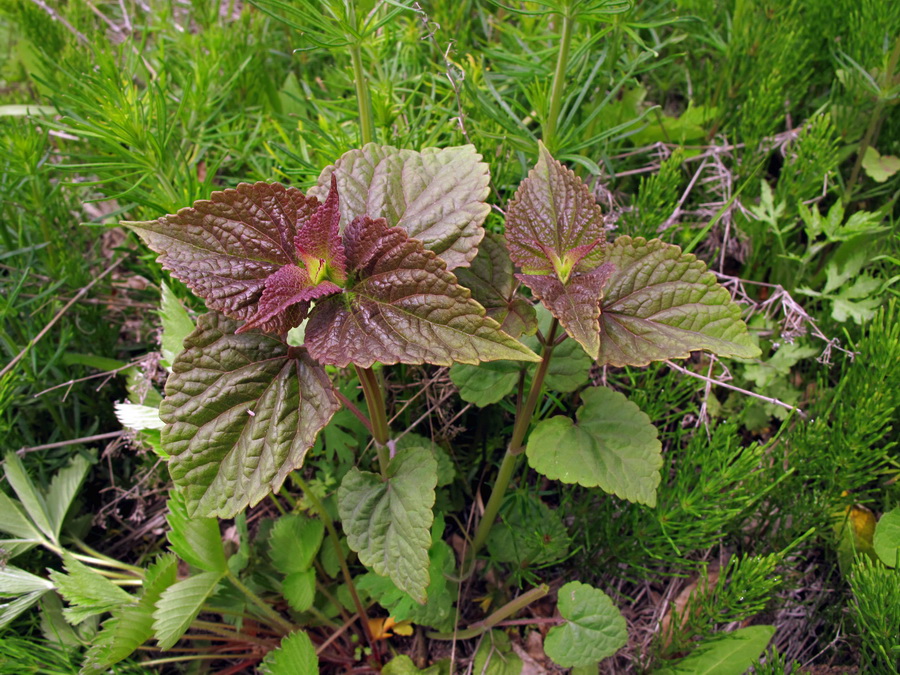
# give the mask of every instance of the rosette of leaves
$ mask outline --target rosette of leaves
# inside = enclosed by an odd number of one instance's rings
[[[606,242],[603,213],[585,184],[572,172],[555,160],[541,143],[538,162],[519,187],[507,210],[506,234],[510,257],[522,270],[517,276],[558,320],[564,329],[601,365],[637,366],[672,358],[686,358],[691,351],[708,350],[719,355],[749,358],[759,355],[740,317],[740,309],[702,261],[663,241],[620,236],[612,243]]]
[[[230,517],[279,488],[289,473],[299,467],[317,435],[340,406],[323,365],[369,367],[374,364],[475,363],[500,359],[537,360],[536,354],[504,332],[448,270],[474,257],[487,211],[487,168],[471,146],[419,153],[371,145],[348,154],[323,174],[322,186],[309,195],[276,183],[242,184],[154,221],[128,223],[158,255],[160,264],[202,298],[212,312],[202,317],[173,365],[160,415],[166,425],[161,435],[175,483],[182,486],[190,515]],[[286,333],[307,319],[303,347],[288,346]]]

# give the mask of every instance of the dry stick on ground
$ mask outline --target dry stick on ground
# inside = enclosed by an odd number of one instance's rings
[[[93,279],[88,285],[84,287],[70,300],[69,300],[41,331],[0,372],[0,380],[24,357],[33,346],[43,338],[56,323],[68,310],[72,305],[85,295],[97,283],[104,278],[123,262],[124,258],[120,258],[109,266],[98,276]]]
[[[51,443],[30,447],[21,448],[16,452],[20,456],[24,456],[24,454],[36,451],[61,447],[65,447],[71,445],[118,438],[126,434],[125,430],[124,431],[112,432]]]

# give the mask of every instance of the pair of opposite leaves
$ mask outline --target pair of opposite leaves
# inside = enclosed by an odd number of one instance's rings
[[[622,236],[606,244],[601,211],[585,185],[540,147],[540,158],[507,208],[507,251],[492,237],[478,253],[487,214],[488,169],[472,146],[416,152],[371,144],[346,154],[324,173],[309,194],[277,184],[243,184],[152,222],[128,223],[159,256],[159,261],[216,311],[203,317],[173,367],[161,412],[173,479],[185,486],[188,509],[195,514],[229,517],[279,487],[289,472],[302,465],[303,456],[339,405],[321,364],[371,366],[374,362],[448,365],[506,359],[535,361],[539,357],[504,331],[492,315],[517,337],[534,325],[528,302],[516,295],[513,262],[523,271],[515,276],[532,290],[587,353],[604,365],[639,365],[704,349],[723,355],[749,357],[757,353],[740,318],[740,310],[701,262],[672,245]],[[288,348],[282,335],[308,317],[303,348]],[[458,268],[467,290],[449,270]]]

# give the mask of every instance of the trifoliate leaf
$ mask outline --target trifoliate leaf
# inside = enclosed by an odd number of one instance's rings
[[[137,604],[126,606],[114,611],[112,617],[103,623],[102,628],[92,641],[90,647],[86,653],[81,675],[85,675],[107,671],[111,666],[126,658],[153,636],[153,611],[163,592],[176,582],[178,560],[173,554],[165,554],[148,567],[143,586],[143,593]]]
[[[873,539],[873,545],[875,552],[881,561],[888,567],[894,567],[900,564],[900,506],[882,515],[876,526]]]
[[[399,589],[407,592],[419,602],[424,603],[426,599],[426,588],[429,582],[429,563],[428,552],[431,542],[430,530],[432,522],[437,478],[437,462],[426,448],[413,447],[399,450],[389,464],[386,482],[378,475],[353,468],[345,476],[338,491],[338,508],[350,548],[357,552],[361,561],[380,575],[389,577]]]
[[[161,283],[161,294],[160,315],[162,323],[161,350],[162,357],[166,365],[170,367],[174,360],[183,348],[183,341],[195,328],[193,321],[180,301],[165,282]]]
[[[385,218],[389,226],[399,226],[445,261],[448,269],[464,266],[474,257],[484,232],[482,225],[490,210],[485,201],[489,193],[489,169],[472,145],[439,149],[427,148],[420,152],[369,143],[361,149],[348,151],[333,165],[325,168],[319,178],[317,187],[310,190],[309,194],[323,200],[331,179],[335,174],[341,197],[341,229],[345,229],[354,219],[367,214],[373,219]]]
[[[506,220],[506,236],[511,258],[527,274],[553,274],[564,284],[572,272],[586,272],[597,268],[603,261],[603,245],[605,241],[604,219],[601,209],[583,181],[553,158],[544,146],[540,143],[538,162],[518,188],[507,209]]]
[[[657,487],[661,479],[659,471],[662,465],[661,446],[657,431],[647,415],[620,393],[603,387],[593,387],[581,393],[583,404],[576,410],[577,424],[565,416],[557,416],[540,422],[531,433],[526,450],[529,464],[538,472],[550,478],[589,487],[597,486],[624,499],[655,506]]]
[[[453,362],[474,363],[501,359],[539,360],[535,354],[500,330],[499,324],[486,316],[483,308],[471,298],[468,290],[458,285],[454,276],[447,271],[443,261],[400,228],[389,228],[384,221],[362,217],[352,221],[344,232],[348,266],[354,273],[344,293],[319,302],[311,313],[306,329],[306,345],[312,356],[320,362],[345,367],[351,363],[369,368],[374,362],[449,365]]]
[[[537,326],[533,304],[516,293],[517,285],[514,276],[514,267],[509,255],[503,235],[487,232],[479,248],[477,256],[472,260],[470,267],[457,269],[454,273],[458,279],[460,284],[470,290],[474,299],[486,309],[487,316],[501,324],[501,330],[515,338],[535,333]]]
[[[615,267],[604,288],[600,319],[601,327],[599,364],[642,366],[657,360],[688,357],[692,351],[707,350],[721,356],[753,358],[760,354],[759,348],[753,343],[741,318],[741,311],[728,292],[695,256],[682,253],[680,248],[660,241],[620,236],[608,249],[604,260]]]
[[[235,319],[246,320],[254,316],[267,279],[285,265],[298,264],[295,241],[298,231],[319,207],[318,201],[295,188],[261,182],[213,193],[210,200],[197,201],[191,207],[153,221],[122,223],[136,231],[150,248],[160,254],[159,262],[177,278],[187,284],[195,294],[205,299],[207,307]]]
[[[484,635],[475,654],[472,672],[484,675],[520,675],[524,665],[520,657],[514,652],[508,635],[501,630],[493,630]]]
[[[612,601],[603,591],[579,582],[569,582],[560,588],[558,595],[558,611],[568,622],[550,629],[544,642],[544,651],[558,666],[573,667],[590,665],[614,654],[628,642],[626,621]]]
[[[279,647],[267,654],[260,666],[260,670],[266,675],[318,675],[319,669],[315,648],[306,632],[302,631],[296,631],[283,639]]]
[[[324,369],[309,358],[304,348],[292,348],[274,337],[253,333],[234,335],[237,324],[213,312],[200,318],[197,330],[185,342],[185,350],[176,360],[166,386],[167,396],[159,412],[167,425],[163,432],[163,444],[172,457],[169,470],[176,483],[183,488],[188,515],[230,518],[250,504],[255,504],[272,490],[277,490],[290,472],[300,467],[318,432],[340,407]]]
[[[305,571],[310,568],[318,552],[323,540],[324,528],[322,521],[299,514],[289,514],[278,519],[273,527],[269,536],[269,553],[273,564],[278,571],[285,575]]]
[[[697,647],[694,652],[674,665],[654,671],[654,675],[743,675],[752,666],[757,663],[760,656],[765,650],[775,631],[774,626],[750,626],[707,640]]]
[[[886,181],[900,170],[900,158],[892,155],[881,155],[874,147],[870,146],[867,148],[862,161],[862,167],[868,176],[877,182],[882,183]]]
[[[514,390],[519,378],[521,364],[508,361],[497,361],[477,365],[455,364],[450,368],[449,374],[452,382],[459,390],[460,397],[465,401],[472,403],[479,407],[483,407],[501,401]]]
[[[292,609],[298,612],[306,612],[312,605],[315,597],[316,587],[315,569],[307,569],[303,571],[294,572],[286,576],[282,583],[282,592]]]
[[[168,650],[182,637],[201,610],[206,599],[213,594],[223,575],[217,572],[203,572],[173,584],[163,591],[153,614],[153,629],[161,650]]]
[[[74,625],[93,615],[100,614],[134,602],[135,598],[110,580],[79,561],[65,551],[63,557],[67,575],[57,571],[51,572],[50,578],[57,590],[69,605],[63,612],[67,620]]]
[[[224,572],[226,565],[224,548],[218,520],[214,518],[188,517],[183,497],[178,491],[173,491],[167,505],[169,512],[166,517],[170,529],[166,534],[174,552],[183,560],[189,564],[205,571]]]

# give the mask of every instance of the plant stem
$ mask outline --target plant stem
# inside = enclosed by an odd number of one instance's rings
[[[114,559],[95,550],[80,540],[74,539],[74,545],[89,555],[83,555],[75,553],[72,554],[75,558],[85,562],[126,571],[143,578],[144,574],[144,569]]]
[[[362,368],[357,366],[356,370],[362,386],[368,409],[373,437],[378,455],[379,463],[382,475],[386,480],[388,466],[390,459],[386,445],[389,439],[389,429],[383,395],[375,373],[371,368]]]
[[[297,471],[293,477],[303,492],[307,500],[311,503],[318,513],[324,524],[335,549],[340,568],[347,587],[362,623],[365,635],[370,647],[376,652],[375,641],[371,633],[369,619],[366,610],[359,597],[343,551],[340,545],[340,540],[332,519],[319,498],[312,492]]]
[[[446,633],[431,632],[426,634],[427,638],[441,640],[470,639],[488,631],[502,621],[513,615],[531,603],[547,595],[549,588],[546,584],[542,585],[527,592],[507,603],[483,620],[471,625],[468,629]]]
[[[883,96],[879,96],[869,120],[865,134],[859,146],[856,158],[849,181],[845,189],[843,200],[845,204],[849,202],[859,177],[864,157],[867,150],[875,142],[877,131],[880,126],[884,109],[887,101]],[[895,72],[900,56],[900,38],[898,38],[889,58],[888,65],[883,77],[883,90],[892,86]]]
[[[269,619],[286,634],[293,632],[297,627],[280,616],[269,604],[264,601],[242,582],[235,574],[228,570],[226,576],[233,585],[242,593]]]
[[[548,115],[543,131],[543,140],[551,150],[555,150],[555,140],[561,107],[574,25],[575,21],[567,7],[562,16],[563,20],[559,51],[552,83],[550,105]]]
[[[231,627],[227,628],[222,628],[220,624],[195,619],[191,625],[195,628],[205,630],[225,639],[250,643],[270,648],[274,647],[272,641],[263,639],[240,632]],[[195,636],[185,636],[189,638]],[[199,635],[195,637],[199,640]]]
[[[361,143],[365,145],[374,141],[374,128],[372,107],[367,84],[366,74],[362,66],[361,44],[362,38],[358,33],[356,7],[354,2],[348,2],[347,8],[349,25],[352,34],[348,36],[350,43],[349,48],[359,111],[360,121]]]
[[[474,558],[486,541],[489,533],[498,514],[514,472],[518,458],[524,449],[523,442],[532,420],[541,392],[543,384],[555,346],[555,339],[559,321],[553,318],[542,352],[542,360],[533,379],[531,388],[525,403],[517,413],[512,436],[493,487],[482,518],[477,528],[469,554],[474,564]]]
[[[182,661],[215,660],[224,660],[241,658],[242,659],[256,659],[260,658],[258,654],[248,653],[240,653],[232,654],[225,653],[221,654],[203,654],[155,659],[140,662],[142,666],[153,665],[160,665]]]

